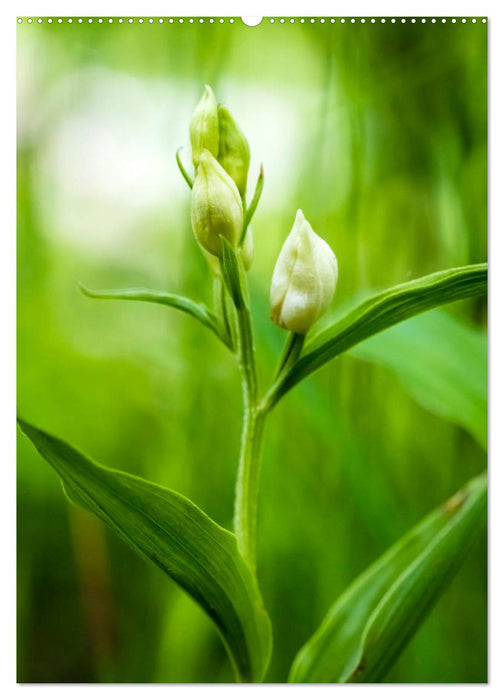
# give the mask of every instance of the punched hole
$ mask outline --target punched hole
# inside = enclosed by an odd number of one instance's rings
[[[247,26],[251,27],[258,26],[261,22],[263,18],[264,17],[252,17],[249,16],[245,17],[241,17],[242,22]]]

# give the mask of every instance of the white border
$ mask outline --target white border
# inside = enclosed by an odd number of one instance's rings
[[[305,2],[282,0],[272,0],[268,2],[246,3],[229,0],[216,0],[212,2],[184,2],[177,0],[169,3],[151,0],[139,3],[125,0],[119,3],[108,0],[70,3],[60,0],[57,2],[25,2],[16,4],[15,14],[22,16],[37,15],[47,16],[61,14],[65,16],[82,14],[86,17],[92,16],[130,14],[134,16],[146,16],[150,14],[157,16],[252,16],[347,16],[370,17],[380,15],[402,17],[406,10],[406,16],[460,16],[477,14],[481,16],[491,13],[498,15],[497,4],[487,0],[478,2],[463,0],[452,2],[429,0],[408,3],[407,8],[401,0],[379,2],[373,1],[362,2],[341,1],[337,3],[312,0]]]
[[[14,243],[15,219],[15,16],[76,16],[91,17],[128,15],[146,17],[211,16],[215,17],[242,16],[294,17],[298,16],[393,17],[474,17],[489,16],[491,98],[490,103],[490,146],[491,352],[490,430],[491,498],[491,577],[490,686],[469,686],[455,685],[428,686],[429,694],[451,697],[475,697],[481,694],[502,696],[504,689],[502,629],[504,625],[503,607],[502,516],[503,473],[504,465],[501,435],[504,414],[502,357],[503,277],[500,267],[503,260],[504,232],[502,204],[504,190],[503,165],[503,142],[504,118],[502,82],[504,45],[502,4],[485,1],[433,2],[411,3],[405,8],[405,2],[294,2],[242,3],[217,1],[213,2],[133,2],[126,0],[120,3],[88,1],[76,3],[60,2],[26,2],[2,6],[1,37],[3,92],[8,97],[1,109],[3,123],[0,131],[2,160],[2,207],[3,221],[1,245],[2,352],[2,424],[5,449],[2,464],[3,525],[2,604],[1,682],[5,693],[36,693],[45,696],[92,693],[98,697],[102,694],[128,696],[141,692],[168,693],[173,697],[187,697],[197,691],[215,699],[227,693],[276,695],[287,693],[298,696],[307,692],[322,695],[342,692],[360,695],[366,693],[385,698],[394,695],[423,698],[427,687],[420,685],[396,686],[233,686],[144,686],[141,691],[137,685],[103,686],[15,686],[15,545],[13,539],[15,516],[15,440],[13,408],[15,404],[15,250]]]

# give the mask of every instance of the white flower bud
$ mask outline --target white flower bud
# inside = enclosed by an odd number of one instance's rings
[[[201,154],[196,177],[192,188],[191,209],[191,220],[193,231],[198,242],[211,254],[218,257],[222,257],[222,245],[219,236],[226,238],[232,245],[236,246],[240,238],[243,222],[243,211],[241,199],[235,183],[206,148]]]
[[[217,157],[219,150],[219,123],[216,99],[212,90],[209,86],[205,86],[205,91],[192,116],[190,124],[190,138],[192,150],[192,156],[194,167],[197,168],[202,151],[206,148],[213,156]]]
[[[298,209],[294,225],[282,248],[274,269],[270,295],[272,318],[278,325],[295,333],[306,334],[312,325],[320,318],[330,305],[334,295],[338,274],[338,267],[336,257],[327,243],[314,232],[301,211]]]

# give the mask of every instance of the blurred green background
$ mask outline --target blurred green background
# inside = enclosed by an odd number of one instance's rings
[[[72,443],[103,464],[149,478],[184,493],[224,526],[230,527],[241,418],[239,378],[233,359],[207,330],[173,310],[134,303],[90,300],[78,292],[78,281],[95,288],[141,286],[175,291],[211,302],[211,275],[193,239],[189,217],[189,191],[174,164],[178,146],[189,168],[188,123],[205,83],[210,84],[247,134],[252,151],[251,187],[263,161],[266,187],[254,221],[255,261],[249,274],[262,387],[269,381],[285,335],[269,321],[268,294],[273,265],[299,206],[338,256],[340,275],[332,318],[357,296],[444,268],[486,260],[487,136],[486,24],[326,24],[264,22],[255,28],[229,23],[80,24],[72,23],[18,26],[18,400],[22,417]],[[347,584],[420,518],[486,467],[486,300],[480,298],[428,314],[335,361],[290,393],[272,415],[266,431],[259,516],[259,579],[274,627],[275,651],[267,681],[284,681],[293,658]],[[22,435],[18,450],[18,680],[22,682],[199,682],[232,680],[232,672],[216,630],[195,604],[151,564],[143,561],[96,520],[65,502],[57,477]],[[482,682],[486,680],[486,534],[479,532],[463,567],[386,680],[393,682]]]

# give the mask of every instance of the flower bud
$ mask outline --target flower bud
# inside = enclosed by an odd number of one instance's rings
[[[240,238],[243,222],[243,213],[242,204],[238,190],[234,182],[208,150],[204,149],[201,155],[192,190],[191,207],[191,220],[193,231],[198,242],[211,254],[220,258],[222,254],[222,246],[219,236],[226,238],[232,245],[236,246]]]
[[[294,225],[282,248],[274,269],[270,295],[272,318],[278,325],[295,333],[306,334],[310,328],[323,314],[330,305],[334,295],[338,273],[338,267],[336,258],[330,247],[323,239],[316,235],[300,210],[298,209]]]
[[[218,110],[219,138],[219,146],[218,161],[232,178],[236,184],[242,199],[246,193],[247,181],[250,159],[250,152],[249,145],[246,138],[243,133],[239,128],[226,107],[219,105]]]
[[[190,138],[192,150],[192,156],[194,167],[197,168],[202,151],[206,149],[213,155],[217,157],[219,150],[219,125],[216,99],[212,90],[209,86],[205,86],[205,91],[192,116],[190,124]]]

